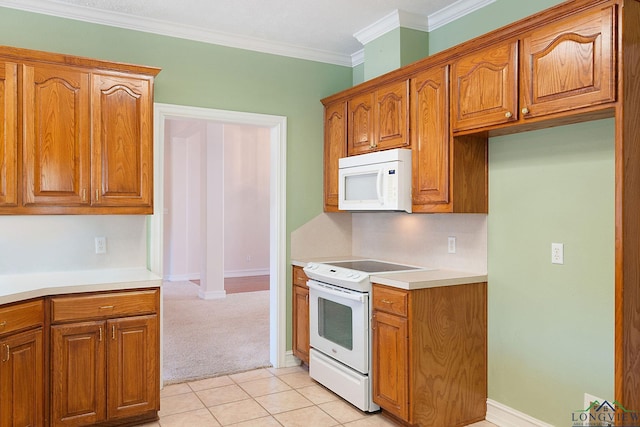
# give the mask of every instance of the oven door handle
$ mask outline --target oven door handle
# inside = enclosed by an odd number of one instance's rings
[[[308,281],[307,284],[309,288],[320,292],[346,299],[363,303],[366,299],[366,294],[355,292],[344,292],[335,290],[331,288],[320,285],[313,281]]]

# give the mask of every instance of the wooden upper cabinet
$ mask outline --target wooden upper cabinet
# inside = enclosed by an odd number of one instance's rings
[[[88,205],[90,163],[89,72],[53,66],[24,64],[22,68],[23,72],[23,107],[24,121],[23,154],[23,174],[24,178],[23,201],[24,206],[52,205],[61,206]]]
[[[329,212],[334,212],[338,211],[338,168],[339,158],[346,157],[347,153],[347,145],[346,141],[347,123],[346,102],[339,102],[325,106],[324,141],[324,211]]]
[[[549,24],[523,38],[522,43],[522,85],[521,110],[523,118],[533,117],[585,107],[615,100],[616,96],[615,46],[614,5],[601,8],[597,8],[572,17]]]
[[[92,111],[93,137],[92,149],[93,153],[92,172],[93,204],[99,206],[132,206],[147,209],[138,213],[152,213],[152,161],[152,92],[150,79],[129,77],[118,77],[93,73],[92,79],[93,89]]]
[[[17,147],[17,96],[18,92],[17,85],[17,64],[12,62],[0,62],[0,206],[14,206],[18,204]]]
[[[347,152],[348,156],[366,153],[372,151],[406,147],[410,146],[409,129],[409,84],[408,79],[382,86],[373,91],[358,95],[348,101],[348,137]]]
[[[446,204],[450,201],[449,182],[450,150],[449,125],[448,66],[428,70],[411,79],[411,96],[412,162],[413,166],[412,179],[412,205]]]
[[[452,97],[453,103],[451,111],[453,131],[458,131],[505,123],[517,120],[518,116],[518,89],[517,70],[518,40],[502,43],[476,52],[470,53],[453,63],[452,68]]]
[[[375,93],[366,93],[353,98],[348,101],[348,136],[347,153],[349,156],[368,152],[375,148],[374,108],[375,98]]]
[[[409,84],[408,80],[399,82],[384,86],[376,91],[375,118],[376,129],[375,138],[375,149],[382,150],[406,147],[410,145],[409,132]]]
[[[0,50],[0,196],[0,214],[150,214],[153,210],[153,81],[160,69],[2,46]]]

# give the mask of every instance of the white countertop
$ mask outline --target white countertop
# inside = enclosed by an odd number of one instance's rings
[[[51,295],[112,290],[132,289],[146,287],[160,287],[163,279],[144,268],[130,268],[128,269],[103,269],[63,272],[52,272],[5,275],[0,275],[0,304],[3,304]]]
[[[486,282],[489,277],[485,274],[481,274],[442,269],[434,269],[432,270],[403,272],[371,275],[371,282],[394,287],[409,290],[446,286],[460,285],[473,283]]]
[[[427,270],[378,274],[373,274],[370,276],[371,282],[403,289],[410,290],[444,286],[449,286],[466,284],[484,282],[488,280],[487,274],[435,268]],[[308,262],[325,262],[364,259],[369,259],[365,257],[353,256],[343,257],[323,258],[317,258],[310,260],[292,260],[292,265],[302,267],[306,266]]]

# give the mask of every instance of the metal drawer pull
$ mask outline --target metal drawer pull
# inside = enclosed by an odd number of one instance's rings
[[[112,340],[115,340],[115,325],[112,325]]]
[[[393,304],[394,302],[390,300],[384,299],[382,299],[381,302],[387,304]]]
[[[114,309],[114,306],[112,305],[105,305],[107,306],[102,306],[98,308],[101,310]]]
[[[100,327],[99,330],[99,341],[102,342],[103,338],[103,334],[102,327]]]
[[[7,324],[7,321],[4,321],[0,322],[0,327],[4,328]]]
[[[6,351],[6,360],[3,356],[2,362],[6,362],[9,361],[10,357],[10,347],[9,345],[5,345]]]

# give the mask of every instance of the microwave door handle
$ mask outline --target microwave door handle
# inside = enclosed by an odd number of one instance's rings
[[[309,288],[317,291],[342,298],[346,299],[360,302],[364,302],[364,298],[363,294],[359,293],[350,293],[338,291],[328,288],[319,285],[312,281],[308,281],[307,284]]]
[[[376,189],[377,193],[378,201],[381,205],[384,203],[384,200],[382,192],[382,187],[383,173],[384,169],[382,168],[378,170],[377,178],[377,182]]]

